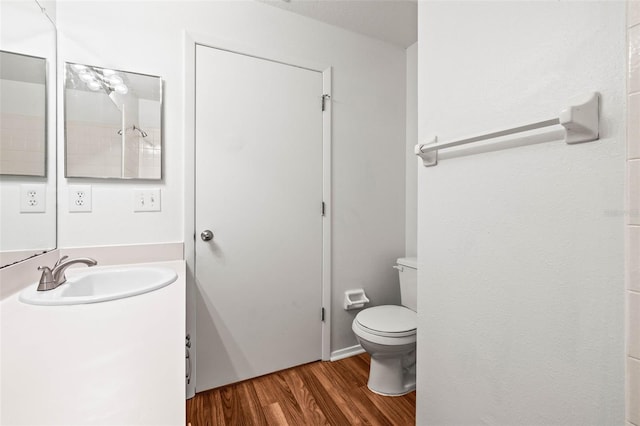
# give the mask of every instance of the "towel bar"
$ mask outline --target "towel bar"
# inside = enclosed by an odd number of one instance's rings
[[[551,126],[561,124],[565,129],[565,143],[572,144],[593,141],[599,139],[599,93],[592,92],[574,99],[570,106],[560,112],[559,117],[524,125],[457,140],[437,143],[437,137],[427,144],[419,144],[415,146],[415,154],[421,158],[425,167],[435,166],[438,162],[438,150],[450,148],[480,141]]]

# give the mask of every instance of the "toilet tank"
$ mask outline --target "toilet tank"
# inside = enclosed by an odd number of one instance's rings
[[[401,258],[397,259],[397,264],[396,268],[399,272],[399,276],[401,300],[402,305],[412,310],[417,312],[417,258],[413,257]]]

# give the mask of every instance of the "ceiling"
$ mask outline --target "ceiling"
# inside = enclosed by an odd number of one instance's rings
[[[355,32],[405,48],[417,41],[417,0],[257,0],[264,3]]]

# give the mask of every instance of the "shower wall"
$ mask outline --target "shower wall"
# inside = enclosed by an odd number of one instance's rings
[[[43,85],[9,80],[0,80],[0,90],[2,94],[0,110],[0,152],[0,173],[7,174],[32,175],[41,176],[45,175],[45,129],[45,105],[46,99]]]
[[[627,186],[628,195],[627,246],[627,256],[626,299],[627,303],[626,392],[626,421],[635,426],[640,425],[640,196],[640,129],[640,1],[629,1],[627,15],[628,71],[627,90],[627,171],[628,175]]]

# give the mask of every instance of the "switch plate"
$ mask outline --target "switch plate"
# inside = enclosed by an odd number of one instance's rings
[[[92,212],[92,190],[91,185],[69,185],[69,212]]]
[[[161,192],[159,188],[154,189],[138,189],[133,191],[133,208],[134,212],[146,212],[161,211]]]
[[[45,184],[22,184],[20,187],[20,213],[44,213],[46,210],[46,188]]]

